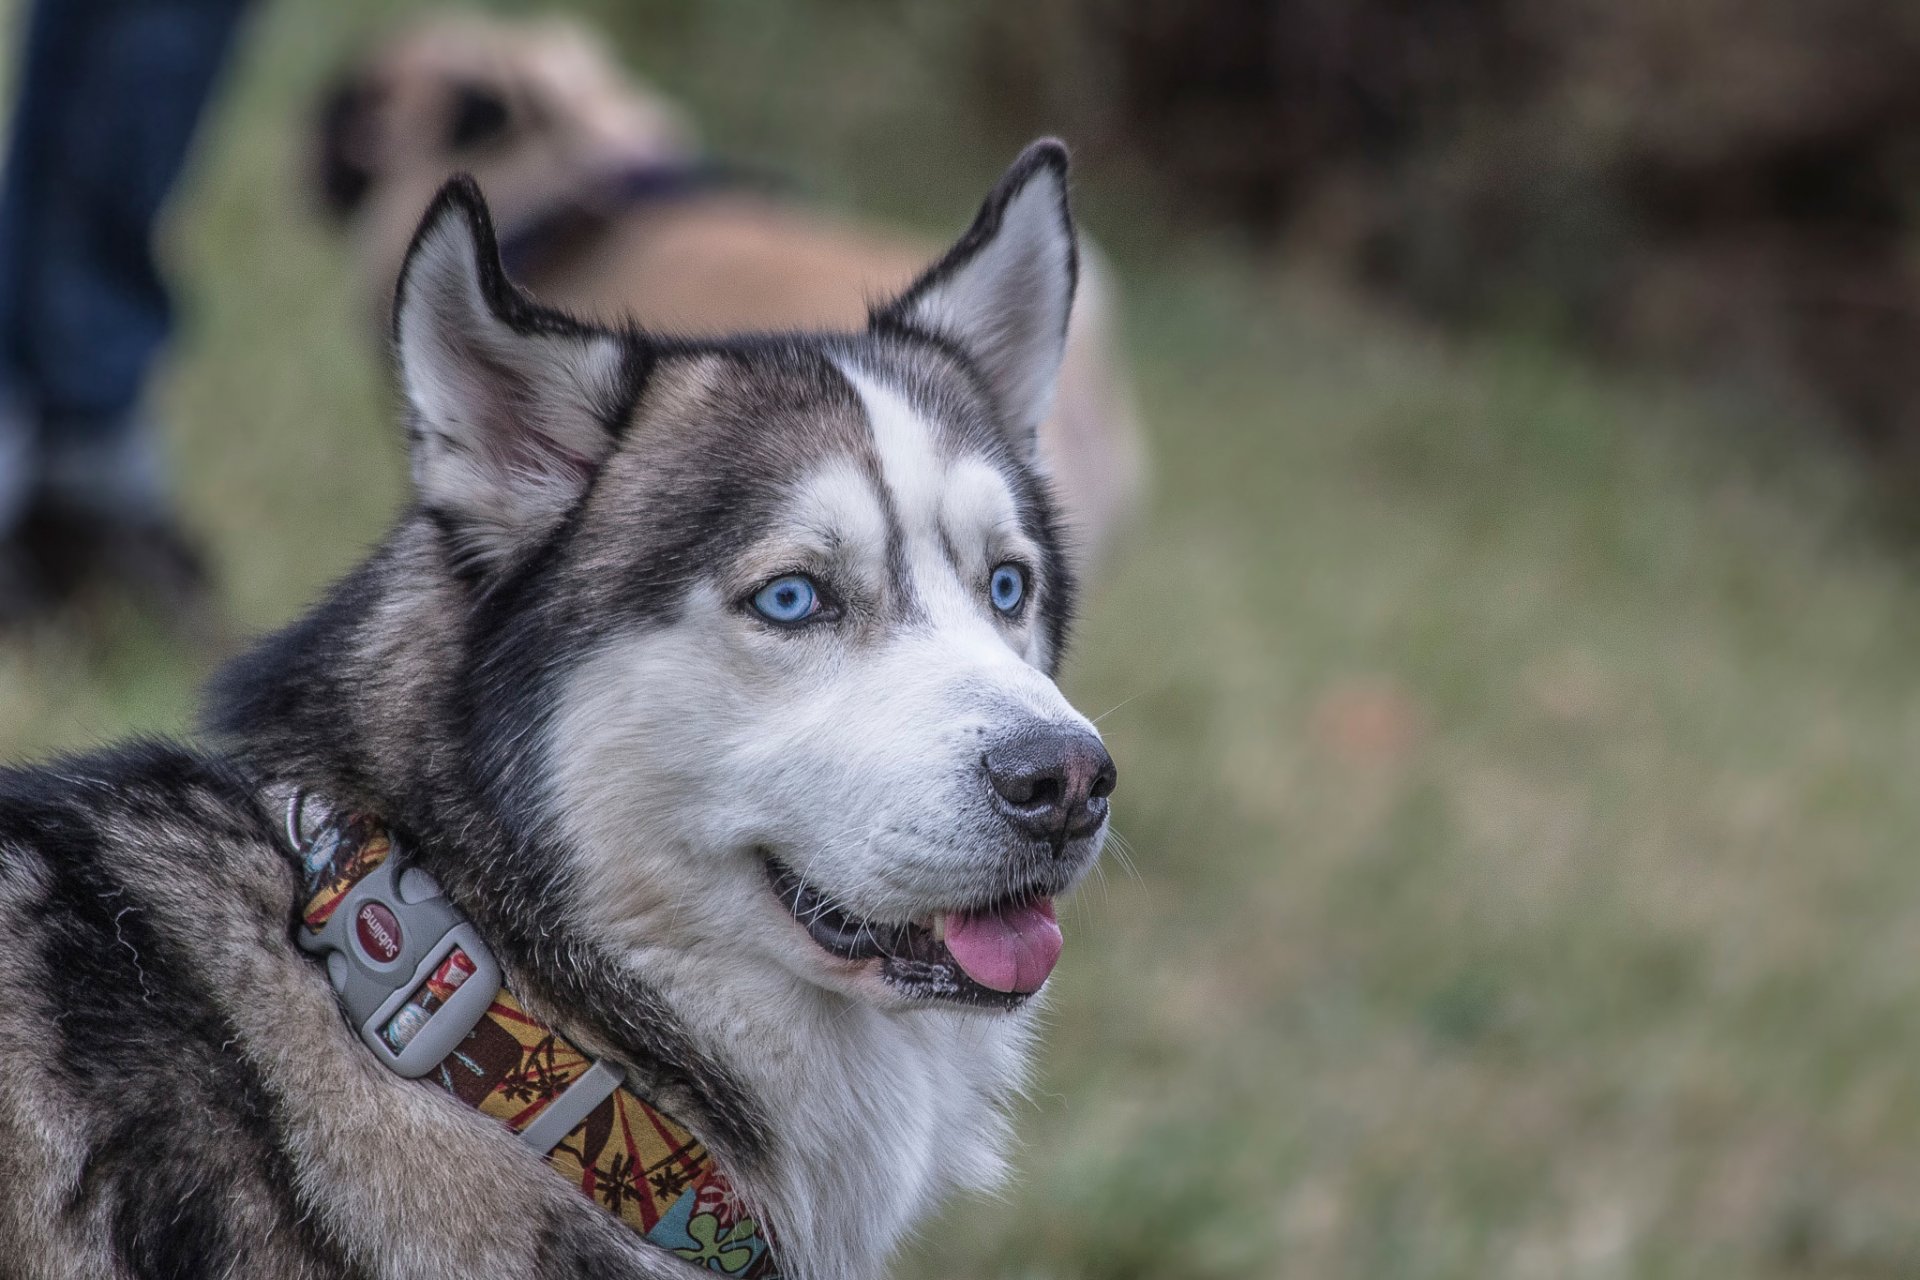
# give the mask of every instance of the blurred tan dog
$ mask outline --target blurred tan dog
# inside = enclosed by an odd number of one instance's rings
[[[624,72],[592,34],[564,19],[520,22],[444,13],[401,31],[347,69],[325,101],[319,122],[318,183],[328,207],[351,231],[383,331],[394,281],[422,211],[449,173],[474,174],[492,204],[510,271],[542,301],[586,317],[679,334],[863,327],[870,302],[895,296],[934,254],[930,243],[807,209],[702,157],[693,129],[680,110]],[[1040,431],[1041,456],[1067,517],[1080,568],[1096,568],[1139,500],[1144,470],[1144,445],[1114,341],[1113,292],[1107,269],[1085,246],[1058,395]]]

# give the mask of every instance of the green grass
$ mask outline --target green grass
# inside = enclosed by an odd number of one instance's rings
[[[1920,594],[1910,557],[1873,539],[1860,479],[1790,415],[1727,390],[1605,374],[1517,336],[1449,345],[1364,308],[1302,267],[1266,268],[1195,238],[1141,231],[1142,200],[1088,175],[1086,210],[1127,271],[1131,341],[1158,458],[1154,507],[1092,603],[1066,683],[1106,729],[1123,774],[1116,821],[1129,851],[1073,904],[1041,1076],[1022,1117],[1021,1180],[999,1201],[958,1206],[932,1227],[901,1275],[1051,1277],[1907,1276],[1920,1262],[1920,791],[1910,778],[1920,751]],[[256,630],[281,621],[378,538],[400,497],[400,454],[341,251],[308,218],[297,183],[302,107],[333,55],[389,5],[270,8],[211,136],[173,239],[194,322],[163,390],[191,515],[216,546],[235,615]],[[688,98],[725,148],[794,165],[826,197],[953,229],[1012,148],[952,105],[943,8],[724,3],[635,11],[604,2],[631,59]],[[0,752],[13,757],[189,722],[194,659],[111,615],[91,641],[48,632],[0,654]]]

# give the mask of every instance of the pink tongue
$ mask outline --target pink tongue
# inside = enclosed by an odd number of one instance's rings
[[[1064,943],[1050,898],[988,914],[950,914],[946,921],[945,944],[961,968],[976,982],[995,991],[1027,993],[1040,989],[1056,964]]]

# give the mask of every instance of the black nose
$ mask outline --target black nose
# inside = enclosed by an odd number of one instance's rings
[[[1117,783],[1116,767],[1098,737],[1081,728],[1048,726],[1025,730],[995,745],[981,758],[997,807],[1017,828],[1061,846],[1067,839],[1091,834],[1107,816],[1108,798]]]

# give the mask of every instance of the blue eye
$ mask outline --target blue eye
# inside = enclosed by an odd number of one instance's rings
[[[1010,562],[997,566],[992,573],[989,584],[989,594],[994,607],[1002,613],[1011,615],[1018,609],[1026,593],[1026,572],[1019,566]]]
[[[785,625],[793,625],[804,621],[820,610],[819,593],[814,583],[805,575],[791,574],[773,580],[758,590],[751,599],[752,607],[766,620]]]

